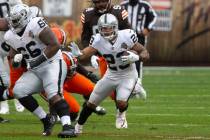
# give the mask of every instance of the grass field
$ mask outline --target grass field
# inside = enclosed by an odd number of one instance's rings
[[[137,99],[131,99],[127,115],[127,117],[129,128],[125,130],[117,130],[114,125],[115,121],[115,112],[114,103],[109,99],[105,100],[102,104],[107,110],[107,115],[103,116],[92,115],[84,127],[84,134],[74,139],[83,140],[158,140],[210,140],[210,68],[156,68],[146,67],[144,73],[144,86],[148,93],[148,97],[146,101],[144,101]],[[46,138],[46,137],[41,136],[42,126],[40,122],[32,114],[27,111],[23,113],[17,113],[14,109],[13,101],[10,101],[11,107],[10,114],[2,117],[9,119],[10,123],[0,124],[0,140],[39,140],[58,139],[57,134],[62,127],[58,124],[55,127],[52,136]],[[47,108],[45,103],[39,98],[39,102]],[[81,103],[82,103],[82,97],[76,96]]]

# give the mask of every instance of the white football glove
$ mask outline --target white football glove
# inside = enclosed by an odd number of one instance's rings
[[[99,58],[95,55],[94,54],[91,58],[91,65],[96,69],[98,69],[99,65],[98,62]]]
[[[74,57],[78,57],[78,56],[82,55],[82,53],[79,48],[77,44],[74,42],[70,43],[70,46],[67,47],[70,48],[72,53]]]
[[[130,54],[126,56],[121,56],[121,61],[122,59],[123,63],[130,64],[130,63],[134,63],[134,62],[139,60],[139,55],[136,54],[130,51],[126,51]]]
[[[16,63],[20,63],[22,61],[23,57],[23,55],[21,54],[16,54],[14,57],[13,61]]]

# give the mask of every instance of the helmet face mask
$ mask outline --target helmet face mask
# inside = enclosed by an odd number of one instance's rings
[[[13,31],[17,33],[19,33],[28,23],[30,19],[30,17],[29,19],[31,13],[29,7],[27,5],[23,4],[19,4],[17,5],[12,8],[10,13],[8,19],[10,26],[10,27],[12,30]]]
[[[118,21],[114,15],[110,14],[104,14],[99,18],[98,22],[98,26],[99,32],[103,38],[104,37],[107,40],[111,41],[112,40],[117,36],[118,28]]]
[[[108,9],[111,3],[111,0],[92,0],[94,7],[96,10],[98,12],[103,14],[103,13],[107,12]]]

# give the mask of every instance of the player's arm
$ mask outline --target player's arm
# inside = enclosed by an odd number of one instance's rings
[[[122,6],[116,5],[112,8],[115,9],[115,13],[114,13],[118,20],[119,24],[119,28],[120,30],[127,29],[131,29],[131,26],[128,20],[128,14],[127,10],[125,10]]]
[[[13,67],[16,68],[20,66],[23,58],[23,55],[18,53],[16,50],[11,47],[10,46],[9,59],[11,60],[12,64]]]
[[[97,53],[97,50],[91,46],[89,46],[87,47],[80,52],[83,54],[78,57],[80,61],[81,60],[85,60],[89,58],[96,53]]]
[[[139,56],[139,58],[141,61],[145,61],[149,59],[149,54],[147,50],[144,46],[137,42],[136,42],[132,48],[130,49],[136,51]]]
[[[46,61],[52,57],[57,53],[60,48],[60,45],[55,36],[51,30],[47,25],[39,34],[39,39],[47,46],[43,53],[39,56],[36,60],[29,62],[28,68],[33,68],[38,66],[42,63]]]
[[[145,26],[143,32],[144,36],[147,36],[148,35],[150,31],[152,31],[154,25],[157,19],[157,15],[155,11],[152,7],[148,2],[146,2],[147,6],[146,11],[146,17]]]
[[[0,31],[7,31],[9,29],[9,25],[7,20],[5,19],[7,18],[0,18]]]
[[[44,54],[47,59],[51,58],[52,57],[57,53],[60,48],[61,45],[59,43],[57,39],[49,27],[45,27],[40,33],[39,35],[39,39],[47,46],[43,54]]]
[[[86,21],[86,15],[85,17],[86,9],[81,15],[82,30],[81,37],[81,42],[83,47],[85,47],[89,45],[89,43],[91,36],[91,32]]]
[[[130,32],[125,33],[126,35],[125,34],[125,39],[127,39],[127,45],[129,46],[129,50],[127,51],[128,55],[125,55],[121,57],[122,61],[126,63],[133,63],[133,62],[141,60],[142,61],[147,61],[145,60],[149,59],[149,54],[145,47],[139,43],[138,44],[138,39],[136,33],[132,30],[126,30]]]

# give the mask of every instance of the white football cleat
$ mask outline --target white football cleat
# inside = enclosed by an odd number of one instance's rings
[[[115,124],[117,129],[129,128],[128,127],[128,126],[126,118],[126,111],[125,111],[122,113],[121,114],[118,110],[116,117],[116,123]]]
[[[83,127],[84,126],[77,123],[75,126],[75,134],[77,135],[82,134]]]
[[[17,112],[23,112],[24,110],[24,106],[16,99],[14,99],[14,101],[15,107]]]
[[[0,104],[0,114],[9,114],[9,106],[7,101],[1,101]]]
[[[143,87],[140,79],[139,78],[132,93],[136,98],[140,98],[144,100],[146,100],[147,96],[147,94],[144,88]]]

